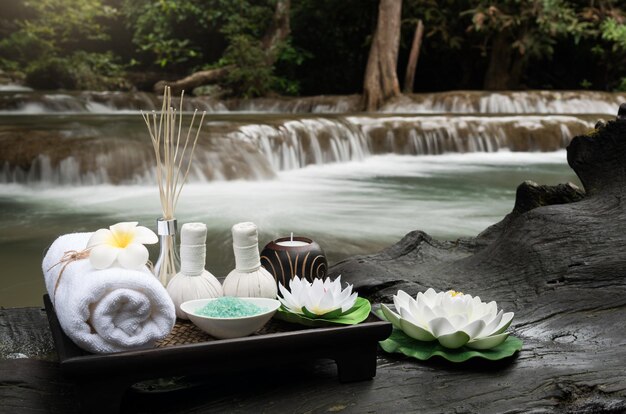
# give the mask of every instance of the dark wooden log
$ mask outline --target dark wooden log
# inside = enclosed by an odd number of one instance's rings
[[[0,360],[33,357],[50,360],[55,358],[54,346],[48,324],[46,315],[43,309],[26,308],[10,309],[4,309],[0,308]]]
[[[183,90],[190,91],[199,86],[217,83],[223,80],[234,67],[232,66],[226,66],[224,67],[196,72],[182,79],[174,81],[167,81],[163,80],[156,83],[154,87],[154,92],[157,94],[162,94],[166,86],[170,86],[173,95],[179,95]]]

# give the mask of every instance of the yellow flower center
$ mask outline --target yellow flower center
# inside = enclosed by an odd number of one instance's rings
[[[128,232],[116,232],[118,233],[113,233],[113,236],[109,243],[114,247],[121,248],[126,248],[129,244],[133,242],[134,238],[134,233]]]
[[[452,290],[450,292],[449,290],[451,297],[461,296],[464,294],[461,292],[459,292]]]

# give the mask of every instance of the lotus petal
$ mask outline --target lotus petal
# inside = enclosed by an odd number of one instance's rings
[[[419,325],[424,325],[426,322],[422,316],[423,316],[423,314],[420,310],[420,306],[416,300],[410,300],[408,303],[408,309],[410,313],[413,320]]]
[[[358,293],[354,292],[345,300],[344,300],[342,305],[341,306],[342,312],[346,312],[353,308],[355,304],[358,297]]]
[[[403,319],[407,320],[412,323],[419,326],[421,324],[415,317],[407,308],[403,307],[402,306],[399,310],[401,317],[401,319]]]
[[[412,323],[405,319],[400,319],[401,330],[407,335],[412,338],[422,341],[432,341],[436,339],[431,333],[424,329]]]
[[[501,309],[496,316],[495,318],[488,322],[484,328],[477,336],[478,337],[484,337],[492,335],[495,330],[499,324],[502,318],[503,312]]]
[[[279,282],[279,290],[282,296],[278,296],[278,300],[283,304],[283,306],[292,312],[298,314],[302,314],[302,306],[299,306],[298,302],[294,298],[292,294]]]
[[[335,309],[340,308],[340,304],[335,302],[335,299],[329,291],[325,291],[327,292],[323,293],[320,299],[318,307],[319,309],[319,313],[321,314]]]
[[[430,332],[437,338],[443,335],[447,335],[453,333],[457,331],[451,323],[444,317],[439,317],[432,320],[428,323]]]
[[[492,335],[496,335],[501,333],[505,331],[510,325],[514,314],[513,312],[507,312],[502,315],[502,319],[497,327],[492,334]]]
[[[492,301],[487,304],[488,313],[491,315],[492,318],[496,316],[497,312],[497,303],[494,301]]]
[[[463,326],[462,331],[468,334],[470,338],[474,338],[484,329],[486,325],[484,321],[479,319],[472,322],[471,322],[464,327]]]
[[[437,304],[432,308],[431,309],[435,317],[447,317],[447,313],[442,303],[438,304]]]
[[[418,314],[414,316],[425,326],[427,326],[429,321],[437,317],[438,317],[426,303],[422,302],[421,301],[418,305]]]
[[[468,324],[468,319],[466,315],[459,313],[457,314],[453,314],[452,316],[448,317],[448,321],[456,328],[454,329],[460,329]]]
[[[418,292],[416,299],[418,305],[423,304],[430,308],[434,306],[437,295],[432,289],[429,289],[426,293]]]
[[[405,292],[401,290],[400,289],[396,295],[394,295],[394,304],[398,310],[400,306],[404,306],[406,307],[408,306],[408,302],[413,299],[412,297]]]
[[[449,315],[457,315],[465,312],[465,301],[463,297],[453,297],[447,296],[446,309]]]
[[[490,349],[499,345],[505,341],[509,335],[508,333],[501,333],[501,334],[480,338],[475,339],[467,343],[466,346],[473,349],[482,350]]]
[[[402,328],[400,324],[400,315],[391,310],[387,305],[383,304],[381,304],[381,308],[383,313],[388,321],[391,322],[394,327],[398,329],[402,330]]]
[[[453,333],[440,336],[437,339],[441,345],[447,348],[452,349],[456,349],[461,347],[467,343],[470,339],[469,335],[462,331],[457,331]]]

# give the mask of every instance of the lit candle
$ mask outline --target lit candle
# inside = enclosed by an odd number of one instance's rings
[[[306,246],[310,244],[310,242],[298,240],[293,240],[293,232],[291,232],[291,235],[290,240],[282,241],[277,241],[276,244],[280,246],[289,247],[299,247]]]
[[[277,239],[267,244],[261,253],[261,265],[273,275],[277,282],[282,284],[287,288],[291,279],[296,276],[311,281],[316,278],[324,278],[326,274],[328,264],[324,252],[318,243],[306,237],[295,237],[291,232],[291,236]]]

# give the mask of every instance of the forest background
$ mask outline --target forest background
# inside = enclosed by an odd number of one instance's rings
[[[202,70],[225,69],[211,86],[194,90],[196,94],[209,94],[219,97],[250,97],[276,95],[354,94],[363,91],[364,74],[382,0],[282,0],[3,0],[0,4],[0,78],[40,89],[151,90],[159,80],[174,80]],[[402,4],[400,45],[398,55],[398,77],[402,81],[418,20],[423,22],[424,30],[414,84],[409,92],[461,89],[573,89],[626,90],[626,13],[618,0],[506,0],[490,1],[442,0],[403,0]],[[267,38],[278,24],[286,29],[273,45],[272,57],[268,59]],[[280,6],[286,21],[278,22]]]

